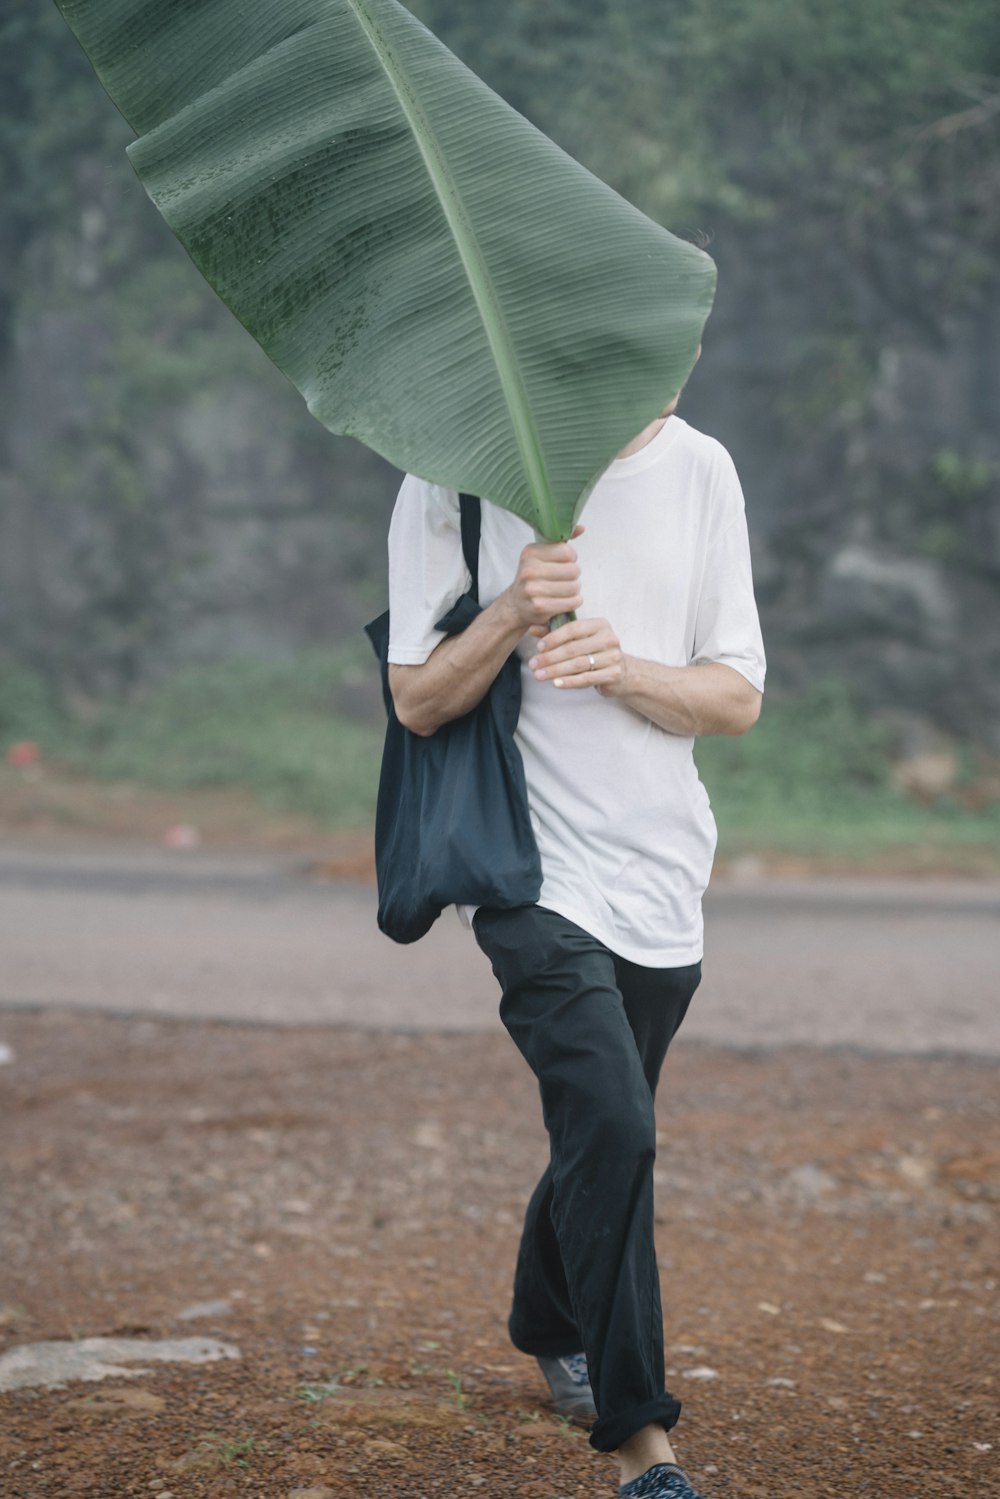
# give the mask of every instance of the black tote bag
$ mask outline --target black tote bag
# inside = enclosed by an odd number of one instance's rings
[[[384,700],[388,717],[378,796],[375,836],[379,928],[396,942],[409,943],[422,937],[448,904],[486,905],[503,908],[535,904],[541,889],[541,866],[529,816],[523,764],[514,737],[521,704],[520,661],[515,651],[506,661],[485,697],[468,713],[425,737],[410,732],[396,718],[388,680],[389,611],[365,627],[380,662]],[[463,554],[471,576],[471,587],[436,626],[448,636],[462,632],[479,613],[478,574],[481,504],[478,498],[463,494],[460,499]]]

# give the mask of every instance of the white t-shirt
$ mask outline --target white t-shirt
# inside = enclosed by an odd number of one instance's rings
[[[562,914],[632,962],[659,968],[698,962],[704,952],[701,898],[709,879],[716,843],[716,824],[693,760],[693,738],[670,734],[620,701],[591,690],[561,690],[536,680],[525,664],[517,740],[524,762],[530,811],[544,874],[539,904]],[[574,543],[580,562],[584,603],[578,615],[608,619],[627,654],[668,665],[721,661],[763,691],[765,660],[754,596],[743,496],[732,460],[720,444],[672,415],[649,444],[627,458],[614,460],[596,485],[581,518],[586,533]],[[397,499],[389,534],[391,636],[389,662],[421,665],[443,637],[433,626],[470,585],[461,550],[458,494],[407,475]],[[525,521],[491,504],[483,503],[479,570],[480,600],[485,608],[514,580],[522,548],[536,537]],[[517,649],[524,663],[535,653],[536,640],[527,634]]]

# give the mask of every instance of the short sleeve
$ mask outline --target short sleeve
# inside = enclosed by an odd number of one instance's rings
[[[444,635],[434,626],[469,588],[471,580],[462,553],[458,494],[407,474],[399,493],[390,524],[388,544],[389,560],[390,629],[388,660],[392,664],[419,665],[425,662]]]
[[[753,589],[750,547],[742,492],[733,462],[723,450],[716,492],[714,524],[709,540],[697,609],[692,663],[714,662],[730,666],[746,678],[759,692],[764,690],[766,662],[758,614]]]

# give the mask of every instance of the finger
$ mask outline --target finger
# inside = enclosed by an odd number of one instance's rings
[[[595,672],[608,664],[606,659],[602,660],[596,652],[589,652],[585,654],[575,654],[555,662],[550,661],[547,657],[541,660],[536,657],[531,667],[537,680],[572,675],[576,676]]]
[[[602,649],[613,649],[618,643],[606,621],[588,619],[571,621],[546,635],[540,645],[540,649],[553,661]]]
[[[577,554],[574,548],[567,542],[539,542],[530,544],[524,550],[537,559],[563,564],[577,561]]]
[[[618,677],[617,669],[613,667],[599,667],[595,670],[587,670],[581,673],[571,673],[561,674],[552,678],[551,685],[555,688],[564,690],[597,687],[617,681]]]

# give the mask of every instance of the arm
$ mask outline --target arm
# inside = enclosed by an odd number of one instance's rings
[[[443,638],[422,665],[390,665],[389,675],[390,688],[398,718],[408,729],[424,737],[433,734],[441,725],[470,711],[485,695],[506,660],[526,632],[559,613],[574,611],[582,602],[575,549],[568,543],[531,544],[522,551],[516,576],[511,585],[460,634]]]
[[[713,734],[743,735],[758,719],[763,695],[736,669],[716,661],[673,667],[627,655],[606,619],[576,620],[551,633],[541,628],[532,632],[540,637],[538,651],[530,664],[537,681],[549,680],[556,689],[596,688],[602,695],[617,698],[667,732],[685,736]]]

